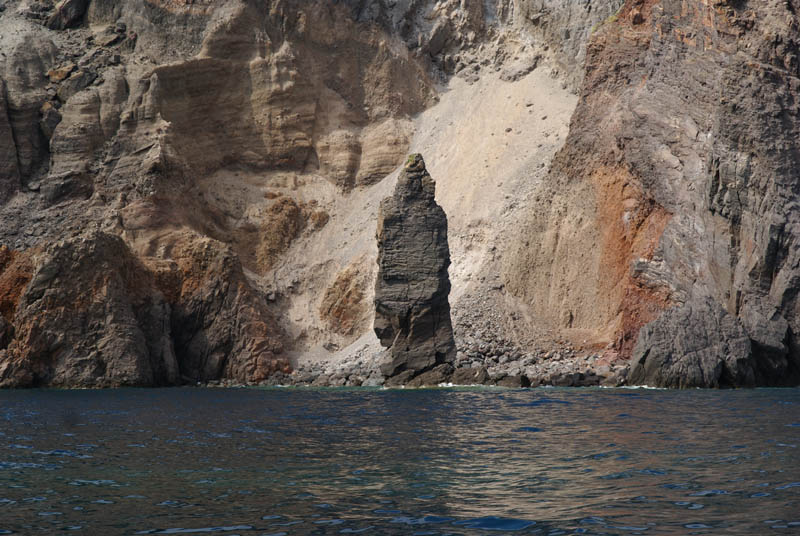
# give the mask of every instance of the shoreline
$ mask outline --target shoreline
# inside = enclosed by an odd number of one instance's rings
[[[561,352],[553,350],[542,355],[524,354],[515,359],[502,357],[486,357],[482,360],[471,358],[460,352],[454,364],[441,364],[407,382],[396,383],[383,377],[379,370],[382,359],[375,355],[372,360],[356,354],[353,358],[336,361],[320,360],[300,364],[291,374],[277,373],[262,382],[245,383],[222,379],[199,383],[210,387],[264,386],[339,387],[377,387],[404,388],[448,386],[492,386],[512,388],[545,387],[618,387],[627,386],[627,375],[630,368],[627,362],[610,363],[600,354],[590,354],[583,356],[566,356]]]

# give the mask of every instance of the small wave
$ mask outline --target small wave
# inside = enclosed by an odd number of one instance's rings
[[[512,407],[533,407],[550,404],[569,405],[572,403],[568,401],[543,397],[527,402],[520,402],[511,404]]]
[[[523,530],[536,524],[536,522],[527,520],[490,516],[453,522],[453,525],[485,530],[510,531],[514,531]]]
[[[724,490],[719,490],[715,489],[713,490],[705,490],[689,494],[691,495],[689,496],[707,496],[724,495],[728,494],[728,492]]]
[[[109,486],[118,487],[119,485],[116,481],[112,480],[107,480],[103,479],[99,480],[92,480],[78,479],[70,482],[69,481],[69,485],[78,486],[84,486],[88,485],[99,486]]]
[[[322,525],[339,525],[344,523],[344,520],[340,519],[324,519],[322,520],[314,521],[315,524]]]
[[[61,449],[52,449],[54,450],[40,451],[34,451],[33,454],[62,457],[71,457],[81,459],[89,459],[93,456],[86,454],[82,454],[71,450]]]
[[[135,534],[179,534],[202,533],[225,532],[245,530],[249,531],[256,529],[252,526],[248,525],[236,525],[232,526],[205,527],[201,528],[181,528],[159,529],[154,529],[136,532]]]
[[[44,465],[36,463],[26,462],[10,462],[0,461],[0,470],[11,469],[39,468],[44,467]],[[58,466],[50,464],[47,465],[51,468],[54,468]]]

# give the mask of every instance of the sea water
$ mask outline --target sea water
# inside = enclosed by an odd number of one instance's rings
[[[438,534],[643,535],[678,534],[800,534],[800,389],[705,391],[570,389],[507,390],[486,388],[404,390],[334,389],[226,389],[174,388],[91,391],[41,390],[0,392],[0,534],[216,534],[221,535]]]

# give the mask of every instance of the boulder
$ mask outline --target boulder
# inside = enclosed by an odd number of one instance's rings
[[[478,368],[460,368],[455,371],[452,377],[451,382],[456,385],[477,385],[486,384],[489,380],[489,376],[485,367],[480,367]]]
[[[97,73],[86,69],[81,69],[74,72],[62,82],[57,92],[58,97],[61,102],[66,102],[74,95],[92,84],[97,78]]]
[[[89,4],[89,0],[61,0],[57,5],[53,14],[48,19],[46,24],[48,28],[55,30],[61,30],[76,26],[77,24],[81,22]]]
[[[453,367],[447,363],[443,363],[415,377],[406,384],[409,387],[413,387],[436,386],[450,381],[453,373]]]
[[[415,371],[411,370],[405,370],[385,380],[384,386],[389,387],[400,387],[406,385],[411,379],[414,375]]]
[[[502,387],[517,388],[530,387],[531,383],[526,376],[522,375],[510,375],[500,379],[497,383],[497,385]]]

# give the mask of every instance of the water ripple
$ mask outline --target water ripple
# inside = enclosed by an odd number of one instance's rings
[[[785,534],[800,528],[794,501],[800,486],[800,470],[796,454],[800,436],[796,413],[800,390],[702,391],[556,389],[510,390],[453,388],[432,390],[171,389],[96,391],[0,391],[0,415],[7,415],[0,437],[0,533],[35,534],[71,530],[89,534],[284,534],[462,534],[613,535],[630,534]]]

